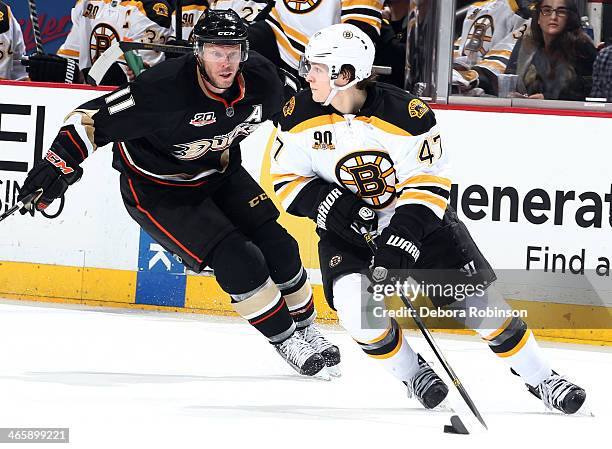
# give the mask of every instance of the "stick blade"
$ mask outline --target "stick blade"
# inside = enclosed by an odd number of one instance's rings
[[[452,415],[450,419],[451,423],[450,425],[444,425],[444,433],[467,435],[470,434],[466,427],[461,420],[458,415]]]

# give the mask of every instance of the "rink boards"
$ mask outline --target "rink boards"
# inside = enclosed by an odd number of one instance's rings
[[[612,179],[608,173],[612,162],[612,115],[561,111],[512,110],[437,106],[435,111],[441,128],[444,151],[450,151],[454,169],[452,203],[500,277],[500,287],[515,307],[529,311],[527,320],[538,333],[552,338],[588,341],[599,344],[612,344],[612,288],[610,279]],[[16,215],[0,223],[0,296],[5,297],[121,307],[134,307],[206,313],[231,313],[229,300],[208,273],[197,275],[185,273],[183,267],[135,225],[124,210],[118,190],[118,173],[111,168],[111,148],[100,149],[85,162],[83,179],[69,189],[63,211],[54,219]],[[3,212],[16,202],[18,190],[34,160],[40,157],[54,137],[64,117],[72,108],[104,92],[83,88],[78,89],[0,82],[0,207]],[[326,305],[321,292],[314,226],[305,220],[283,215],[282,222],[297,239],[305,266],[309,269],[321,318],[331,320],[336,316]],[[273,141],[273,128],[266,123],[242,144],[244,164],[270,193],[268,154]],[[566,275],[558,273],[565,262]],[[48,212],[52,214],[58,209],[55,203]],[[534,276],[524,277],[525,270]]]

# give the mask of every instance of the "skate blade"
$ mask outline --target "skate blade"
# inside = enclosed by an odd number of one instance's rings
[[[337,378],[341,377],[342,374],[341,371],[339,364],[332,366],[326,366],[326,368],[325,368],[331,377]]]
[[[455,413],[455,411],[451,405],[449,399],[445,398],[442,402],[432,409],[431,408],[432,411],[443,412]]]
[[[332,376],[330,374],[327,367],[323,367],[320,371],[312,376],[308,376],[310,377],[321,380],[327,381],[331,381]]]

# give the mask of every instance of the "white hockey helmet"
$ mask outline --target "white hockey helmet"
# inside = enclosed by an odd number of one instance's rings
[[[375,52],[374,44],[367,34],[357,27],[350,24],[335,24],[319,30],[311,37],[300,60],[299,71],[300,76],[306,77],[312,63],[324,64],[328,69],[332,91],[325,103],[327,105],[338,91],[346,89],[367,78],[371,75]],[[334,81],[338,78],[343,65],[351,65],[355,70],[355,79],[346,85],[341,87],[335,85]]]

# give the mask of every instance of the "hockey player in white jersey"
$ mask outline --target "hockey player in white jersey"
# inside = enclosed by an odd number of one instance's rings
[[[486,93],[492,94],[497,92],[496,75],[503,74],[515,44],[527,29],[527,25],[531,16],[531,0],[490,0],[474,3],[468,10],[462,26],[461,34],[454,43],[453,61],[454,65],[453,79],[455,85],[460,86],[460,90],[464,91],[478,87],[482,88]]]
[[[378,41],[381,25],[384,0],[270,0],[272,4],[268,12],[259,20],[252,24],[249,30],[249,36],[252,48],[265,56],[278,66],[297,75],[298,63],[310,36],[322,28],[336,23],[350,23],[360,28],[369,35],[374,42]]]
[[[203,13],[209,8],[215,10],[223,10],[232,9],[242,18],[247,22],[252,22],[259,13],[267,6],[267,0],[184,0],[181,2],[182,16],[182,40],[187,42],[190,41],[194,27]],[[176,18],[175,20],[176,8],[172,20],[172,36],[176,37]]]
[[[433,408],[445,398],[448,388],[421,356],[413,351],[396,320],[387,314],[374,313],[371,288],[376,292],[380,282],[389,280],[391,270],[403,270],[402,274],[425,284],[440,284],[481,286],[480,294],[459,298],[434,292],[428,296],[436,307],[510,310],[510,306],[490,284],[495,280],[495,274],[448,202],[451,187],[449,153],[453,149],[445,147],[433,112],[424,102],[399,88],[370,80],[374,53],[373,43],[365,33],[350,24],[337,24],[317,32],[309,41],[300,68],[311,88],[299,93],[285,105],[278,129],[276,145],[271,152],[273,185],[277,196],[289,213],[316,221],[319,237],[319,255],[324,291],[329,304],[337,311],[341,323],[366,353],[407,386],[426,408]],[[585,391],[557,374],[550,368],[526,323],[519,318],[492,318],[484,321],[468,316],[464,324],[477,332],[497,355],[505,360],[523,379],[532,393],[541,398],[545,405],[569,414],[578,411],[585,399]],[[377,250],[373,259],[361,232],[364,228],[376,233]],[[376,276],[368,275],[371,263]]]
[[[22,31],[9,6],[0,0],[0,79],[17,80],[22,80],[27,78],[25,67],[21,64],[20,59],[25,53],[25,46]]]
[[[33,81],[48,81],[74,83],[82,83],[84,79],[80,72],[86,73],[103,52],[116,41],[135,41],[149,43],[164,44],[170,36],[172,8],[169,0],[122,1],[118,0],[77,0],[71,12],[72,27],[64,43],[58,51],[57,55],[34,55],[29,58],[27,71]],[[128,81],[126,64],[115,64],[107,73],[101,84],[108,85],[120,85]],[[137,52],[145,66],[153,66],[164,59],[163,53],[147,50]]]

